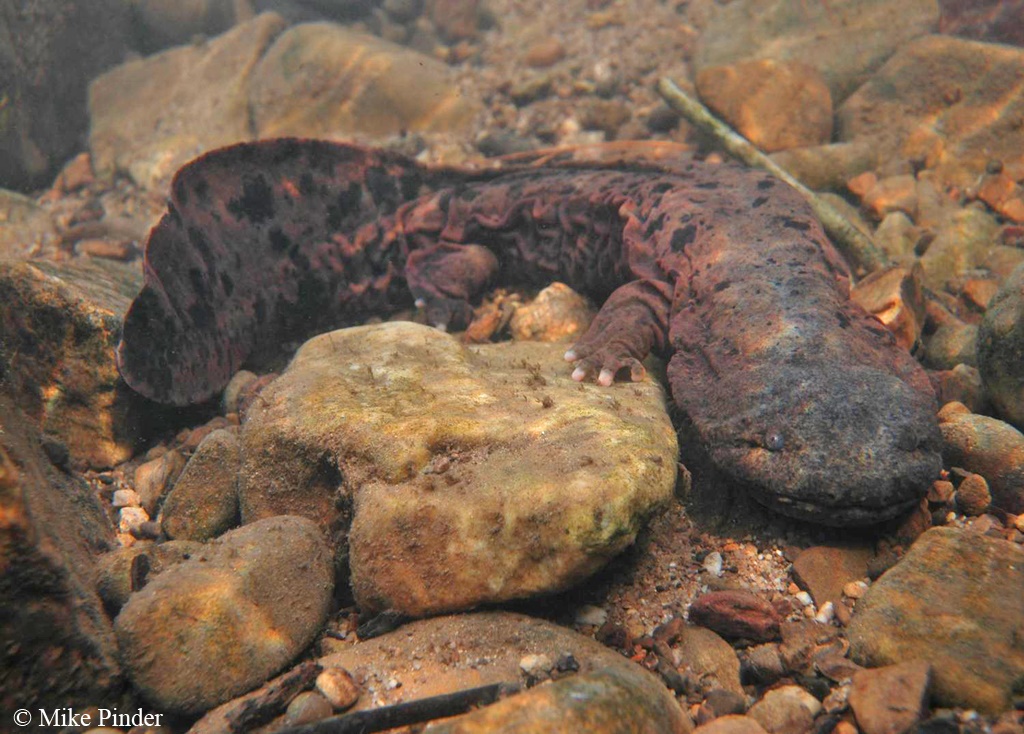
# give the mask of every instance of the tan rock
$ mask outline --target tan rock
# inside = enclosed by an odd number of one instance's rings
[[[957,506],[967,516],[977,516],[986,512],[991,504],[992,497],[986,480],[980,474],[968,473],[960,482],[956,489],[955,499]]]
[[[905,734],[913,730],[923,717],[929,703],[928,698],[931,676],[931,664],[922,660],[914,660],[881,668],[861,670],[854,674],[848,700],[863,734]]]
[[[329,22],[297,25],[280,35],[256,66],[248,87],[254,131],[258,137],[293,136],[343,138],[357,135],[379,139],[404,132],[464,132],[478,108],[458,92],[449,68],[441,62],[401,46]]]
[[[862,200],[865,207],[879,220],[889,213],[900,210],[912,218],[916,215],[917,207],[917,188],[914,176],[906,174],[881,178],[864,195]]]
[[[944,441],[943,454],[947,462],[983,476],[988,483],[994,505],[1008,512],[1017,513],[1024,512],[1024,435],[1012,426],[992,417],[970,413],[965,406],[950,402],[939,412],[940,426]]]
[[[532,301],[515,309],[509,323],[509,327],[514,340],[557,341],[581,336],[587,329],[595,314],[594,306],[585,298],[562,283],[554,283],[539,292]]]
[[[980,413],[986,412],[989,402],[977,368],[968,365],[958,364],[950,370],[932,372],[933,383],[937,391],[940,405],[955,401],[965,404],[971,412]]]
[[[962,188],[973,185],[992,159],[1001,161],[1005,167],[1019,165],[1024,158],[1014,121],[1024,113],[1024,90],[1015,82],[1024,71],[1024,49],[936,35],[923,37],[901,46],[872,79],[856,91],[837,111],[838,135],[843,141],[871,141],[888,156],[903,160],[917,160],[937,174],[941,180]]]
[[[820,702],[812,695],[797,685],[785,685],[767,692],[760,701],[754,704],[748,712],[748,716],[756,721],[770,734],[803,734],[811,730],[813,721],[822,707]]]
[[[868,564],[874,554],[870,547],[856,546],[816,546],[802,550],[793,561],[793,572],[799,584],[808,590],[819,607],[830,601],[837,605],[842,599],[844,586],[850,581],[866,577]]]
[[[4,390],[0,395],[0,597],[3,607],[0,637],[3,673],[0,688],[0,708],[9,712],[32,705],[45,708],[82,707],[115,699],[123,684],[112,630],[95,587],[95,551],[113,542],[111,526],[95,493],[84,482],[56,469],[40,448],[40,438],[34,424],[25,418]]]
[[[56,230],[49,213],[30,198],[14,192],[0,189],[0,259],[7,260],[25,259],[42,248],[44,244],[56,240]]]
[[[743,695],[743,690],[740,680],[740,662],[731,645],[713,631],[693,625],[685,625],[673,649],[678,657],[677,667],[680,671],[692,676],[701,691],[706,692],[719,688]]]
[[[500,682],[527,682],[518,662],[528,656],[544,656],[553,661],[570,654],[580,667],[578,672],[470,714],[427,728],[431,732],[582,732],[654,731],[675,734],[692,731],[690,723],[666,687],[655,676],[594,640],[546,621],[506,612],[490,612],[436,618],[413,622],[396,631],[361,643],[320,659],[322,666],[340,666],[350,671],[365,690],[353,710],[357,711]]]
[[[163,530],[169,538],[202,541],[216,537],[238,523],[237,475],[240,465],[239,444],[235,430],[219,429],[211,432],[199,445],[175,483],[163,506],[159,519]]]
[[[333,591],[333,558],[316,524],[303,518],[282,515],[239,528],[208,544],[201,553],[164,571],[131,596],[114,622],[123,664],[134,686],[151,704],[163,711],[192,714],[205,711],[257,686],[287,665],[312,639],[325,620]]]
[[[549,37],[531,45],[526,51],[523,58],[524,63],[528,66],[536,68],[543,68],[551,66],[566,57],[566,50],[560,39],[556,37]]]
[[[825,144],[830,141],[832,129],[832,105],[829,89],[821,75],[812,67],[804,63],[763,59],[722,66],[714,66],[702,68],[696,79],[697,90],[704,102],[759,148],[767,152]]]
[[[869,666],[884,666],[917,659],[931,664],[933,673],[933,698],[940,706],[972,708],[995,714],[1011,707],[1013,692],[1024,674],[1024,652],[1017,643],[1024,615],[1020,601],[1024,596],[1024,549],[1013,543],[954,528],[933,528],[924,533],[901,561],[875,582],[857,605],[848,633],[853,660]]]
[[[896,5],[886,0],[848,0],[810,5],[797,0],[743,0],[714,7],[715,13],[700,37],[695,59],[698,70],[708,66],[733,63],[746,59],[771,59],[803,62],[817,69],[827,81],[834,103],[840,102],[861,85],[894,51],[920,35],[936,31],[939,15],[938,4],[933,0],[903,0]]]
[[[126,63],[96,78],[89,87],[90,127],[89,145],[97,175],[108,178],[117,173],[127,174],[142,187],[164,191],[174,171],[202,152],[255,137],[250,121],[250,103],[247,82],[261,56],[286,25],[283,18],[268,12],[205,43],[173,48],[155,55]]]
[[[564,346],[521,342],[466,347],[442,332],[403,321],[331,332],[305,343],[282,376],[265,388],[249,410],[242,432],[241,510],[243,522],[286,512],[316,519],[326,529],[349,521],[338,509],[351,503],[354,513],[349,534],[349,559],[356,598],[364,608],[398,610],[416,616],[566,588],[592,573],[631,543],[646,517],[672,498],[678,447],[659,386],[651,380],[606,388],[573,382],[563,359]]]
[[[898,262],[902,262],[913,257],[915,247],[921,236],[921,231],[907,215],[899,210],[886,215],[879,224],[874,233],[874,240],[876,244],[886,255],[889,259]]]
[[[171,488],[185,466],[186,462],[183,456],[177,450],[171,450],[156,458],[139,465],[135,470],[134,477],[134,487],[140,498],[141,505],[151,515],[155,516],[159,507],[167,493]]]
[[[120,379],[114,360],[114,350],[119,338],[123,315],[142,282],[138,269],[116,262],[88,260],[57,264],[41,261],[0,263],[0,304],[0,367],[20,408],[38,423],[44,433],[65,444],[73,462],[97,468],[109,467],[131,457],[143,408]]]
[[[954,321],[940,325],[926,341],[923,361],[926,367],[937,370],[951,370],[960,365],[976,366],[976,358],[978,326]]]
[[[477,33],[480,13],[479,0],[427,0],[426,7],[426,13],[443,38],[449,41],[457,41],[473,38]]]

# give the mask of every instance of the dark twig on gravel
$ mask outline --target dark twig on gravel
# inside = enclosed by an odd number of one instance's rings
[[[491,704],[503,696],[518,691],[518,684],[498,683],[479,687],[343,715],[279,731],[277,734],[367,734],[448,717],[464,713],[473,707]]]
[[[283,712],[289,702],[299,693],[310,688],[321,671],[321,666],[314,662],[305,662],[270,681],[260,688],[246,695],[217,707],[206,714],[188,730],[188,734],[230,734],[249,731],[268,722]]]
[[[886,265],[886,258],[875,246],[869,237],[856,228],[835,208],[806,187],[747,140],[713,115],[706,107],[682,90],[669,79],[661,78],[657,85],[657,90],[667,104],[682,115],[690,122],[716,139],[728,153],[748,165],[766,170],[795,188],[806,198],[828,234],[855,268],[869,273]]]

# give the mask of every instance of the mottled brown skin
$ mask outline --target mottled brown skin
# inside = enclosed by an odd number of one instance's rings
[[[407,305],[410,293],[436,325],[461,328],[471,316],[471,302],[494,283],[543,284],[557,279],[604,303],[591,328],[567,356],[577,362],[573,377],[609,383],[615,375],[642,376],[642,360],[651,352],[667,357],[672,398],[692,422],[716,465],[761,501],[789,515],[835,525],[873,523],[894,516],[918,501],[941,467],[934,397],[924,372],[879,322],[849,301],[846,269],[801,197],[766,174],[729,165],[675,164],[668,168],[594,168],[566,165],[479,172],[425,168],[396,155],[328,142],[282,140],[236,146],[209,154],[183,168],[175,180],[169,210],[147,245],[146,284],[127,316],[118,356],[123,376],[134,389],[158,401],[185,404],[211,398],[242,365],[321,330]]]

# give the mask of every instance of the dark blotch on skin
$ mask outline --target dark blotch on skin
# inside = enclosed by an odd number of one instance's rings
[[[339,230],[348,217],[358,212],[362,202],[362,188],[357,182],[352,182],[349,186],[340,192],[334,202],[327,208],[327,226],[332,231]]]
[[[306,171],[300,176],[298,185],[300,194],[307,197],[312,195],[316,192],[315,180],[313,176],[310,172]]]
[[[678,229],[673,232],[670,242],[671,249],[675,252],[680,252],[684,250],[686,246],[693,242],[696,236],[697,227],[693,224],[688,224],[683,227]]]
[[[759,196],[753,200],[752,204],[752,208],[758,208],[764,204],[769,200],[767,196]]]
[[[246,178],[243,183],[241,197],[231,200],[227,205],[227,209],[237,220],[246,220],[254,224],[260,224],[274,217],[274,194],[264,175],[258,175],[253,177]]]
[[[288,251],[292,244],[291,240],[282,230],[279,226],[273,226],[268,233],[268,237],[272,248],[275,252],[282,253]]]
[[[806,232],[811,228],[811,224],[807,221],[797,220],[790,217],[782,217],[782,224],[784,227],[802,232]]]

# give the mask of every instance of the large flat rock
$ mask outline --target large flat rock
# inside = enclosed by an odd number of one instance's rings
[[[284,512],[309,517],[340,537],[347,531],[353,588],[362,608],[394,609],[416,617],[564,589],[592,573],[630,544],[646,518],[673,496],[678,448],[659,384],[651,380],[606,388],[571,381],[561,345],[521,343],[467,347],[439,330],[398,322],[336,331],[316,337],[302,347],[287,370],[258,397],[243,424],[240,501],[243,523]]]
[[[931,663],[934,675],[932,697],[940,706],[972,708],[995,714],[1011,708],[1013,696],[1024,679],[1024,652],[1019,641],[1024,622],[1024,550],[1014,543],[955,528],[933,528],[921,536],[902,560],[875,583],[858,603],[848,632],[853,660],[874,667],[921,659]]]

